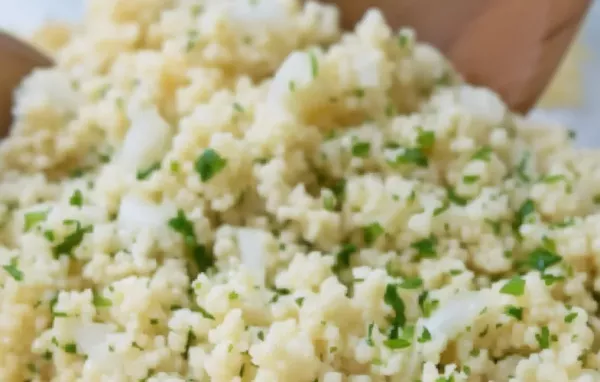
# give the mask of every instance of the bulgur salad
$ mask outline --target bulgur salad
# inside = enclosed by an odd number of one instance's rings
[[[83,25],[59,32],[60,41],[52,46],[57,65],[33,72],[17,90],[11,135],[0,143],[0,381],[170,382],[233,381],[290,382],[469,382],[600,381],[600,321],[597,316],[600,287],[600,154],[572,148],[572,134],[561,126],[543,125],[511,113],[494,92],[465,84],[441,54],[429,45],[417,43],[411,29],[391,30],[378,10],[370,10],[352,32],[341,32],[335,6],[290,0],[90,0]]]

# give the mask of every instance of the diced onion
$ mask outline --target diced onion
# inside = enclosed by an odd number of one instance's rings
[[[263,283],[265,279],[266,267],[266,252],[265,248],[267,236],[263,231],[257,229],[247,228],[240,228],[237,232],[237,236],[241,259],[244,266],[252,272],[260,283]]]

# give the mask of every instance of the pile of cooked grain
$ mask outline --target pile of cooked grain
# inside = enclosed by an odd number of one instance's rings
[[[84,26],[62,37],[55,68],[37,71],[24,81],[17,94],[12,135],[0,144],[0,380],[4,382],[40,381],[168,381],[357,382],[600,381],[598,293],[600,287],[600,154],[572,149],[568,130],[535,124],[507,111],[500,99],[490,91],[465,85],[436,49],[416,43],[411,30],[390,31],[379,11],[369,11],[353,33],[340,34],[335,7],[296,0],[91,0]]]

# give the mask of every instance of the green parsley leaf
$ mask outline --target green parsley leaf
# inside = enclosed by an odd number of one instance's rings
[[[3,265],[2,268],[16,281],[22,281],[24,276],[23,277],[23,273],[18,267],[18,261],[17,257],[12,257],[8,265]]]
[[[180,164],[179,162],[174,160],[175,161],[170,162],[169,168],[172,173],[176,173],[179,172],[180,168]]]
[[[571,323],[577,318],[578,314],[577,312],[573,312],[568,314],[567,314],[564,319],[564,322],[567,323]]]
[[[383,228],[378,222],[374,222],[367,226],[363,227],[363,238],[365,242],[367,245],[371,245],[385,232]]]
[[[403,338],[396,338],[394,339],[390,339],[386,340],[383,342],[385,346],[391,349],[403,349],[411,346],[411,341],[408,340]]]
[[[556,282],[564,281],[566,277],[562,276],[558,276],[550,274],[542,274],[541,277],[543,279],[546,286],[549,286],[555,283]]]
[[[567,181],[567,179],[564,175],[558,174],[554,175],[546,175],[541,178],[540,181],[547,184],[553,184],[562,181]]]
[[[400,288],[407,289],[415,289],[419,288],[423,285],[423,281],[421,278],[417,277],[412,277],[414,278],[408,278],[402,281],[402,282],[399,286]]]
[[[460,206],[466,206],[468,202],[468,200],[462,197],[457,194],[456,193],[454,189],[449,187],[448,189],[447,187],[447,196],[449,201]]]
[[[420,129],[418,133],[417,139],[417,143],[420,148],[424,150],[428,150],[432,148],[434,146],[435,142],[435,132],[431,131],[427,131]]]
[[[370,346],[374,346],[374,342],[373,341],[372,336],[374,325],[374,323],[370,323],[368,327],[366,343]]]
[[[540,333],[535,335],[535,337],[541,349],[548,349],[550,344],[550,334],[549,330],[547,326],[543,326]]]
[[[111,300],[107,298],[98,293],[93,293],[93,305],[97,307],[108,307],[112,306],[112,300]]]
[[[516,276],[504,284],[504,285],[500,290],[501,293],[516,296],[520,296],[524,294],[525,284],[526,284],[525,280],[518,276]]]
[[[150,177],[151,174],[161,168],[161,164],[162,163],[158,162],[145,169],[139,170],[138,171],[136,175],[136,179],[139,180],[144,180]],[[172,161],[171,166],[173,163]]]
[[[420,343],[424,343],[430,341],[432,338],[431,334],[426,327],[424,327],[420,337],[418,338],[418,342]]]
[[[55,258],[58,258],[62,255],[71,256],[73,251],[75,247],[79,246],[83,240],[85,234],[93,232],[93,226],[82,227],[80,221],[74,221],[76,226],[74,231],[70,234],[65,237],[62,242],[53,247],[53,253]]]
[[[523,309],[522,307],[518,307],[511,305],[505,307],[505,313],[506,314],[513,317],[518,320],[521,321],[523,316]]]
[[[530,253],[528,257],[527,263],[530,267],[539,271],[543,273],[547,268],[559,263],[562,259],[559,255],[545,248],[537,248]]]
[[[196,306],[194,310],[198,312],[204,317],[211,320],[215,320],[215,317],[202,307],[198,306]]]
[[[490,146],[484,146],[472,155],[471,160],[479,160],[488,162],[490,160],[492,152],[493,152]]]
[[[395,314],[393,321],[394,326],[399,327],[403,327],[406,321],[405,312],[405,305],[402,299],[398,294],[396,287],[392,284],[388,284],[385,291],[384,296],[384,302],[392,308]]]
[[[463,177],[463,182],[466,184],[473,184],[480,180],[480,176],[476,175],[466,175],[464,176]]]
[[[335,260],[334,271],[339,272],[340,270],[348,268],[350,265],[351,256],[359,250],[355,245],[351,244],[343,244],[341,249],[337,253],[335,256]]]
[[[80,207],[83,205],[83,196],[80,190],[78,189],[74,191],[74,192],[70,198],[69,201],[70,205]]]
[[[417,255],[418,259],[427,258],[435,258],[437,255],[436,247],[437,245],[437,238],[434,236],[428,237],[430,238],[423,239],[411,244],[411,248],[415,249],[417,251]]]
[[[176,216],[168,221],[168,226],[175,231],[179,233],[183,236],[185,244],[189,247],[194,248],[197,244],[196,237],[195,235],[193,223],[188,219],[183,210],[179,209]]]
[[[45,230],[43,234],[46,239],[51,242],[53,242],[55,238],[54,232],[51,230]]]
[[[370,151],[370,142],[356,141],[354,142],[353,142],[351,151],[353,156],[363,158],[368,156]]]
[[[523,156],[518,165],[517,166],[516,171],[518,178],[522,181],[526,183],[530,182],[530,177],[528,174],[528,162],[530,158],[531,154],[530,152],[526,152]]]
[[[311,51],[309,54],[310,62],[312,77],[315,78],[318,76],[319,72],[319,65],[318,60],[314,52]]]
[[[241,104],[237,102],[234,102],[233,105],[234,112],[235,111],[239,113],[244,113],[245,111],[245,110]]]
[[[525,222],[528,216],[536,212],[535,203],[530,199],[526,199],[520,207],[516,214],[514,223],[513,224],[513,228],[516,230]]]
[[[27,232],[31,229],[36,225],[46,220],[49,213],[49,209],[45,211],[41,211],[29,212],[25,213],[24,218],[24,231]]]
[[[211,255],[207,250],[205,246],[198,244],[193,249],[192,254],[192,258],[196,266],[199,271],[203,271],[209,268],[213,265],[214,261],[213,257]]]
[[[404,148],[397,153],[395,159],[390,163],[397,165],[402,165],[413,164],[420,167],[428,167],[428,159],[426,155],[421,148]]]
[[[218,152],[211,148],[206,148],[203,152],[197,159],[195,163],[195,168],[196,172],[200,175],[201,182],[207,182],[215,176],[222,170],[226,167],[227,163],[226,159],[220,156]]]
[[[75,343],[69,343],[64,345],[64,350],[66,353],[75,354],[77,353],[77,347]]]

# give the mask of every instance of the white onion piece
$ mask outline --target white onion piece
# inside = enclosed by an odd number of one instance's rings
[[[429,331],[434,339],[437,337],[443,337],[447,339],[451,339],[455,337],[469,326],[473,324],[477,317],[487,306],[487,298],[483,292],[465,292],[458,295],[453,298],[440,308],[436,310],[432,316],[424,321],[423,324]]]
[[[140,230],[145,228],[158,229],[164,228],[167,221],[176,215],[176,210],[174,206],[166,205],[158,205],[132,195],[128,195],[123,198],[119,207],[118,220],[119,227],[126,230]]]
[[[243,265],[252,272],[252,273],[261,284],[264,283],[266,271],[266,250],[265,248],[268,237],[266,233],[258,229],[246,228],[241,228],[237,230],[238,247],[239,246],[241,260]]]
[[[171,137],[170,125],[161,117],[156,109],[147,109],[147,110],[132,112],[130,116],[131,121],[131,125],[125,137],[119,158],[121,164],[127,168],[131,168],[135,170],[141,170],[149,168],[161,160],[169,148]]]
[[[86,323],[76,326],[74,329],[74,334],[78,352],[87,355],[91,357],[97,353],[102,352],[107,349],[107,342],[108,336],[114,332],[114,328],[112,325],[97,323]]]

